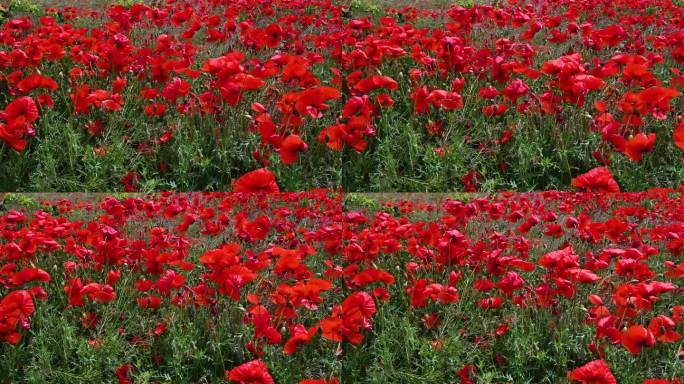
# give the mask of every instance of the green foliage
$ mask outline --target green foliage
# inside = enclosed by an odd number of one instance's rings
[[[11,209],[18,209],[25,208],[28,210],[35,210],[40,208],[40,203],[30,196],[25,194],[9,193],[5,193],[2,197],[4,204]]]
[[[139,4],[144,4],[145,2],[145,0],[119,0],[114,3],[128,8],[129,8],[134,5]]]
[[[344,203],[345,207],[350,207],[350,209],[367,209],[376,210],[380,208],[379,202],[375,199],[368,197],[364,194],[356,193],[349,193],[345,195]]]
[[[383,8],[375,2],[367,0],[352,0],[349,4],[349,9],[354,15],[365,14],[375,16],[380,16],[384,14]]]
[[[10,0],[4,5],[0,4],[0,23],[12,18],[20,16],[32,16],[37,17],[42,16],[42,12],[39,6],[36,2],[29,0]]]
[[[27,0],[9,0],[9,10],[14,13],[22,13],[37,16],[41,14],[40,8],[35,1]]]
[[[453,6],[460,6],[466,8],[472,8],[475,4],[475,0],[451,0],[450,3]]]
[[[457,200],[463,202],[463,203],[467,203],[473,199],[478,197],[478,195],[471,193],[467,193],[458,192],[454,193],[449,193],[448,195],[449,199],[453,200]]]

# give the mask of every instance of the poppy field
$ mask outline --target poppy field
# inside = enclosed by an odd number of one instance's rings
[[[494,383],[674,384],[684,377],[682,278],[684,274],[684,196],[669,190],[616,194],[560,193],[474,195],[395,195],[342,194],[323,190],[280,194],[207,193],[138,195],[5,195],[0,222],[0,380],[4,383],[341,383]]]
[[[283,192],[327,188],[349,191],[491,191],[574,190],[574,178],[598,168],[615,180],[612,190],[639,191],[652,187],[676,187],[684,178],[684,133],[682,88],[684,84],[684,6],[677,0],[399,1],[274,0],[124,1],[115,3],[11,0],[0,14],[0,191],[230,191],[235,180],[251,171],[267,172]]]
[[[682,384],[684,378],[684,94],[684,1],[675,0],[0,0],[0,384],[97,383],[130,384]]]

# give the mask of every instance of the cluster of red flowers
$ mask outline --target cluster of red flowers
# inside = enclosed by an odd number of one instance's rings
[[[46,211],[11,211],[0,218],[2,241],[0,245],[0,335],[6,343],[19,344],[28,333],[36,306],[64,303],[66,312],[77,310],[82,328],[93,329],[105,314],[128,307],[121,303],[132,302],[139,312],[122,313],[121,319],[135,315],[149,330],[132,336],[139,343],[166,335],[168,324],[154,315],[163,308],[194,308],[198,311],[216,311],[224,303],[240,303],[243,324],[251,331],[244,337],[244,350],[256,359],[225,372],[228,379],[242,383],[274,383],[267,366],[274,347],[283,355],[296,355],[305,347],[342,354],[345,346],[363,345],[365,338],[374,332],[374,318],[382,306],[398,306],[420,319],[434,348],[441,348],[439,328],[451,306],[459,305],[465,296],[494,323],[493,330],[468,336],[466,328],[460,331],[480,348],[488,349],[517,325],[504,308],[522,311],[532,307],[558,316],[569,301],[586,305],[586,317],[575,319],[594,333],[585,354],[600,359],[569,372],[569,378],[586,383],[616,383],[605,361],[610,347],[636,356],[648,349],[669,349],[680,343],[684,305],[677,304],[678,280],[684,277],[684,264],[675,260],[684,254],[684,203],[681,196],[665,190],[631,194],[572,194],[553,192],[476,197],[467,202],[447,199],[432,202],[388,201],[375,213],[344,204],[345,196],[325,191],[281,194],[163,194],[153,197],[105,198],[98,202],[59,200],[45,203]],[[536,245],[564,238],[564,245],[540,253]],[[123,383],[135,369],[128,361],[117,374]],[[464,384],[477,372],[474,366],[465,364],[461,379]],[[490,230],[491,223],[510,223],[504,232]],[[302,383],[336,383],[331,376]],[[46,292],[46,283],[63,288]],[[640,204],[650,200],[649,209]]]
[[[51,107],[66,116],[81,115],[90,136],[101,136],[116,119],[107,116],[125,110],[139,111],[155,125],[169,124],[165,116],[204,116],[222,125],[227,115],[250,114],[243,101],[248,98],[253,113],[245,127],[230,127],[258,133],[261,142],[251,155],[264,166],[270,166],[275,152],[283,165],[291,165],[314,143],[338,152],[347,147],[362,153],[376,134],[375,121],[388,107],[412,109],[431,135],[442,136],[451,111],[474,105],[485,120],[517,112],[522,117],[552,115],[562,125],[564,109],[582,109],[593,118],[587,129],[600,133],[602,141],[592,154],[599,162],[609,166],[612,152],[622,153],[637,162],[668,134],[684,150],[684,126],[670,104],[679,100],[684,78],[677,66],[684,64],[684,42],[681,22],[684,12],[671,1],[546,1],[538,6],[511,1],[497,6],[476,4],[468,8],[455,6],[447,11],[420,11],[414,8],[387,9],[383,18],[349,17],[349,6],[309,0],[280,2],[207,0],[199,2],[168,1],[165,5],[112,5],[102,14],[66,6],[36,20],[26,17],[5,22],[0,32],[0,78],[10,91],[0,125],[0,139],[16,151],[24,151],[29,137],[36,135],[33,123]],[[160,137],[148,137],[139,150],[172,140],[171,126],[165,126]],[[517,133],[508,128],[501,139],[480,146],[501,146]],[[568,53],[555,58],[550,52],[554,46],[569,47]],[[73,26],[91,18],[102,25],[84,28]],[[209,53],[226,44],[232,48],[219,56]],[[70,98],[50,96],[58,90],[68,93]],[[54,74],[49,69],[56,66],[66,73]],[[425,20],[431,23],[429,28],[418,27]],[[444,154],[449,148],[437,147],[437,153]],[[595,113],[585,103],[591,99]],[[107,149],[95,147],[100,156]],[[171,26],[177,33],[165,33]]]
[[[617,384],[617,381],[607,364],[602,360],[594,360],[568,373],[568,378],[574,381],[584,384]],[[642,384],[680,384],[682,380],[678,379],[669,380],[667,379],[647,379],[642,382]]]
[[[8,145],[17,151],[21,151],[26,147],[27,143],[24,137],[34,135],[35,131],[32,123],[38,119],[38,108],[34,100],[30,97],[23,96],[13,100],[10,104],[7,105],[0,116],[7,123],[0,123],[0,138]]]

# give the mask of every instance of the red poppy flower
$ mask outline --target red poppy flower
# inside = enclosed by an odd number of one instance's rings
[[[103,122],[100,120],[94,120],[94,121],[86,123],[85,125],[89,135],[92,136],[100,136],[104,131]]]
[[[619,186],[614,179],[612,174],[608,168],[604,167],[597,167],[577,177],[572,179],[572,186],[591,192],[620,192]]]
[[[118,380],[118,384],[132,384],[133,382],[131,379],[134,372],[134,368],[133,365],[129,364],[125,364],[121,366],[115,371],[115,375],[117,376]]]
[[[265,239],[269,232],[271,228],[271,222],[268,216],[262,215],[253,220],[254,221],[245,222],[244,227],[245,229],[253,240],[261,240]]]
[[[382,282],[389,285],[393,284],[395,282],[395,278],[391,274],[387,272],[382,270],[369,268],[358,274],[352,278],[352,282],[357,286],[361,288],[365,286],[374,282]]]
[[[462,99],[460,95],[454,92],[450,92],[443,90],[438,89],[431,92],[425,100],[430,103],[436,107],[444,109],[450,111],[455,109],[459,109],[463,107],[463,103]]]
[[[288,339],[284,346],[284,354],[289,355],[295,353],[299,345],[309,343],[318,331],[319,326],[315,326],[309,329],[305,329],[303,325],[299,324],[294,329],[294,333],[292,337]]]
[[[113,81],[112,86],[112,93],[121,93],[125,88],[127,84],[127,78],[123,77],[118,77]]]
[[[494,87],[491,86],[487,87],[481,87],[479,91],[478,92],[478,96],[483,99],[493,99],[500,95],[500,92]]]
[[[570,245],[562,249],[545,254],[539,259],[538,263],[542,266],[547,269],[558,271],[564,270],[570,268],[574,268],[579,267],[579,258],[574,252],[573,247]]]
[[[15,150],[20,152],[24,150],[26,146],[25,135],[31,135],[34,133],[32,124],[38,117],[38,109],[36,104],[32,98],[27,96],[17,98],[7,105],[4,111],[0,113],[0,117],[5,120],[8,124],[0,124],[0,137],[4,142]]]
[[[254,360],[238,366],[226,372],[226,378],[232,381],[236,381],[242,384],[274,384],[274,380],[270,375],[265,364],[259,360]]]
[[[676,324],[674,320],[667,316],[663,315],[659,315],[652,319],[649,324],[648,328],[654,335],[658,341],[667,343],[671,343],[677,341],[682,338],[681,334],[675,331]]]
[[[140,297],[136,299],[137,304],[142,308],[153,308],[151,309],[157,308],[161,305],[162,299],[161,297],[153,295],[149,295],[149,296]]]
[[[638,325],[632,325],[622,334],[621,340],[624,347],[633,355],[638,355],[643,347],[651,347],[655,345],[656,341],[654,334],[650,330]]]
[[[679,123],[679,124],[675,126],[675,129],[673,135],[673,139],[676,146],[684,150],[684,119],[682,119]]]
[[[365,94],[369,93],[374,90],[381,88],[386,88],[390,90],[394,90],[398,89],[398,85],[396,81],[390,77],[377,75],[374,75],[359,81],[355,84],[354,89]]]
[[[211,269],[220,269],[224,267],[234,265],[239,263],[240,259],[239,260],[240,245],[236,243],[228,243],[217,249],[210,250],[203,254],[199,259],[200,263],[205,265]]]
[[[48,89],[49,91],[53,91],[57,89],[58,85],[56,81],[52,78],[40,75],[32,75],[18,82],[16,86],[19,91],[23,93],[27,93],[35,89],[42,88]]]
[[[364,321],[372,317],[376,311],[376,307],[374,301],[370,295],[365,292],[362,291],[358,292],[354,292],[342,302],[342,310],[345,317],[355,319],[363,319]]]
[[[458,371],[458,375],[461,380],[461,384],[473,384],[475,383],[474,379],[476,371],[476,367],[474,365],[470,364],[466,364]]]
[[[476,171],[472,171],[465,174],[461,179],[464,185],[464,192],[476,192],[479,186],[481,178],[481,174]]]
[[[662,120],[666,118],[666,113],[670,111],[670,100],[680,95],[680,93],[676,88],[654,87],[650,87],[650,88],[642,90],[637,97],[638,98],[637,105],[639,112],[643,115],[650,113],[657,119]]]
[[[336,342],[340,342],[344,341],[344,337],[340,330],[343,328],[342,320],[338,318],[328,318],[321,320],[320,325],[322,330],[322,334],[323,338]]]
[[[274,174],[266,168],[261,168],[247,173],[233,182],[233,188],[234,192],[263,193],[276,193],[280,191],[276,183]]]
[[[112,301],[116,298],[116,294],[112,287],[107,284],[89,283],[82,288],[79,295],[84,295],[88,296],[90,300],[100,304],[104,304]]]
[[[496,309],[500,307],[504,302],[504,299],[500,297],[492,297],[488,298],[482,299],[478,301],[478,306],[483,309]]]
[[[156,102],[158,103],[154,103],[146,105],[143,109],[144,113],[148,116],[162,116],[166,111],[166,105],[162,103]]]
[[[488,105],[484,106],[481,110],[484,115],[488,117],[496,116],[500,116],[504,114],[509,108],[507,105],[503,104],[496,104],[492,105]]]
[[[27,290],[18,290],[10,293],[0,301],[0,311],[4,316],[0,317],[2,320],[12,317],[28,317],[33,313],[35,308],[31,297]]]
[[[328,105],[324,103],[328,100],[336,99],[342,96],[338,89],[330,87],[317,87],[315,88],[308,89],[297,94],[296,98],[295,107],[296,111],[302,116],[309,115],[313,118],[320,118],[322,115],[321,111],[329,109]]]
[[[282,28],[277,24],[271,24],[265,29],[266,39],[266,45],[270,48],[274,48],[280,43],[282,34]]]
[[[525,282],[517,272],[509,271],[495,286],[502,291],[507,295],[511,295],[513,291],[522,288]]]
[[[617,384],[617,380],[616,380],[607,364],[602,360],[594,360],[568,373],[568,378],[574,381],[578,381],[584,384]]]
[[[33,281],[48,282],[50,281],[50,276],[47,272],[42,269],[38,268],[26,268],[14,274],[10,279],[10,280],[15,286],[19,286]]]
[[[427,99],[430,93],[426,85],[421,87],[417,88],[409,95],[414,102],[414,110],[416,114],[427,114],[430,112],[429,105]]]
[[[524,96],[529,93],[530,89],[528,85],[524,81],[520,79],[515,79],[506,87],[502,93],[515,104],[518,98]]]
[[[165,99],[173,104],[177,98],[185,96],[189,92],[190,88],[190,84],[178,77],[174,77],[164,88],[161,93],[164,98]]]
[[[124,187],[124,192],[137,192],[140,179],[140,175],[136,172],[129,172],[121,178],[121,183]]]
[[[656,137],[655,133],[651,133],[647,136],[642,133],[639,133],[626,142],[625,152],[630,159],[634,161],[640,161],[645,153],[653,151],[653,149]]]
[[[301,139],[299,135],[292,134],[285,138],[282,143],[280,149],[280,156],[283,164],[287,165],[295,163],[297,161],[299,152],[305,152],[308,148],[307,144]]]
[[[333,150],[338,151],[342,151],[344,144],[351,136],[346,129],[347,128],[345,124],[337,124],[328,127],[322,130],[319,134],[318,140],[321,142],[325,142],[327,147]]]
[[[34,312],[35,308],[31,295],[28,291],[24,290],[12,291],[0,301],[0,338],[13,345],[18,343],[21,339],[21,334],[17,332],[17,327],[25,322],[28,326],[27,318]]]

